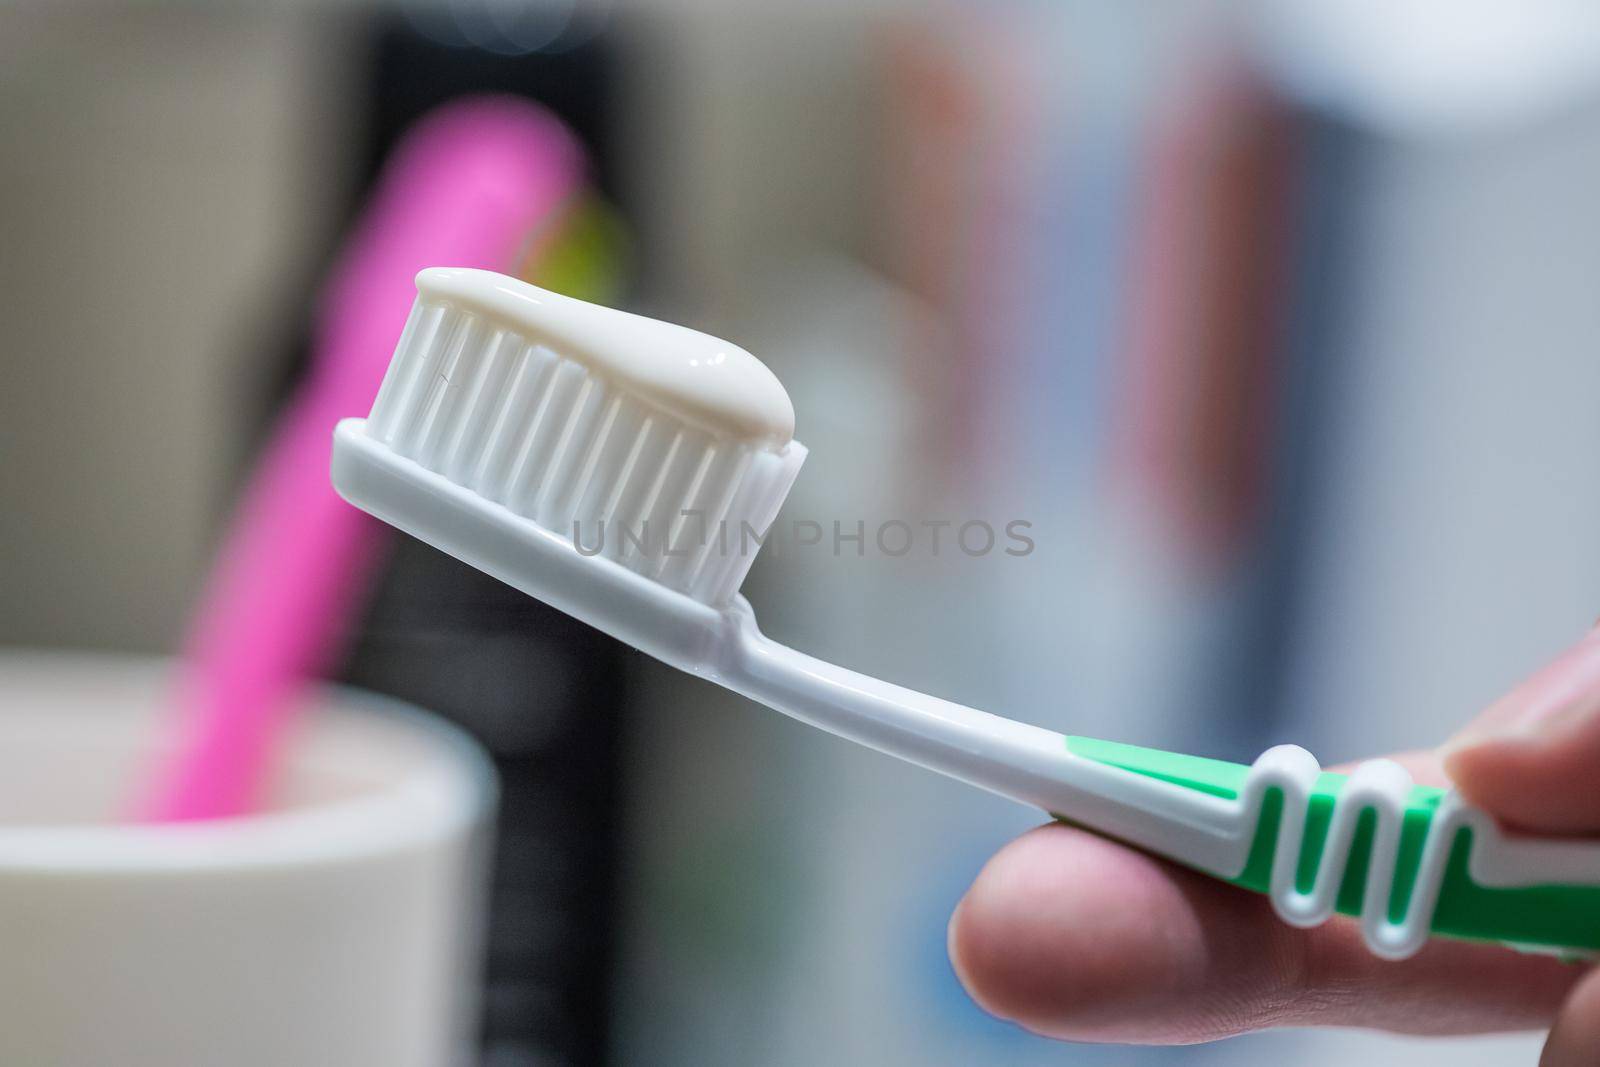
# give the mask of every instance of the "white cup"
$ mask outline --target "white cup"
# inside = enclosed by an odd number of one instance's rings
[[[492,768],[482,750],[457,729],[397,702],[349,690],[323,689],[300,719],[269,811],[260,816],[174,826],[118,823],[156,759],[169,668],[162,661],[93,656],[0,654],[0,1064],[40,1067],[430,1067],[466,1062],[473,1034],[485,875],[485,835],[495,792]]]

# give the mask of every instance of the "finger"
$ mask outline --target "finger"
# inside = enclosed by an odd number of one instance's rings
[[[1402,767],[1409,773],[1416,784],[1444,788],[1450,787],[1451,781],[1442,766],[1437,752],[1430,750],[1413,750],[1390,755],[1386,758]],[[1362,761],[1354,761],[1326,768],[1332,773],[1350,774]]]
[[[1600,970],[1589,974],[1564,1005],[1548,1037],[1539,1067],[1591,1067],[1600,1061]]]
[[[949,939],[953,966],[971,994],[984,1009],[1049,1036],[1078,1040],[1154,1043],[1196,1042],[1278,1025],[1354,1025],[1425,1034],[1489,1032],[1545,1026],[1580,972],[1555,960],[1522,955],[1493,946],[1434,941],[1407,962],[1385,962],[1369,954],[1354,924],[1338,918],[1310,932],[1289,927],[1277,919],[1265,898],[1157,860],[1079,830],[1053,823],[1025,835],[999,852],[982,871],[952,918]]]
[[[1503,821],[1522,828],[1551,833],[1600,832],[1600,791],[1592,787],[1600,770],[1600,632],[1600,627],[1499,701],[1443,749],[1442,762],[1462,794]]]

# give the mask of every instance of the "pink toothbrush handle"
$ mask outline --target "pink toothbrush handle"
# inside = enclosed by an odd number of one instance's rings
[[[158,820],[189,820],[241,814],[255,807],[304,681],[327,667],[338,651],[384,541],[379,525],[338,498],[329,483],[331,430],[338,419],[371,405],[415,295],[413,278],[424,266],[453,265],[509,270],[530,234],[559,207],[581,179],[582,153],[564,125],[534,104],[511,98],[477,98],[447,105],[420,121],[394,151],[323,292],[310,373],[280,420],[243,498],[192,625],[177,693],[180,714],[177,750],[139,814]]]

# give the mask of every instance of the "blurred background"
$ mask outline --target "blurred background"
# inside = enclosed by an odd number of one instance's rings
[[[771,635],[848,666],[1051,728],[1246,761],[1281,740],[1306,744],[1325,762],[1433,742],[1590,625],[1600,608],[1600,356],[1600,7],[1578,0],[1508,4],[1357,0],[1095,4],[512,4],[0,5],[0,310],[8,320],[0,405],[0,643],[30,647],[173,651],[261,436],[302,375],[317,287],[387,150],[412,121],[446,99],[483,90],[525,95],[561,115],[587,148],[590,190],[548,284],[724,335],[761,356],[789,387],[810,456],[787,514],[868,527],[865,550],[765,552],[746,589]],[[943,954],[948,912],[986,857],[1037,815],[794,724],[652,662],[398,536],[340,674],[455,717],[492,747],[505,778],[483,1024],[486,1067],[601,1063],[1194,1064],[1532,1062],[1533,1038],[1427,1042],[1356,1033],[1284,1032],[1187,1050],[1057,1046],[990,1019],[964,998]],[[886,521],[1031,523],[1027,556],[878,552],[869,531]]]

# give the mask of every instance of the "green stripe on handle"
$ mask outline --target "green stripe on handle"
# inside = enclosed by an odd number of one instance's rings
[[[1507,942],[1522,946],[1600,950],[1600,887],[1551,884],[1519,888],[1491,888],[1474,883],[1468,869],[1473,830],[1458,829],[1430,926],[1432,933],[1462,939]],[[1245,765],[1080,737],[1067,737],[1067,749],[1077,756],[1225,799],[1238,799],[1251,769]],[[1406,915],[1430,827],[1445,791],[1434,787],[1412,786],[1403,817],[1394,879],[1387,910],[1392,922]],[[1322,859],[1336,799],[1348,777],[1324,771],[1317,779],[1309,797],[1304,839],[1296,870],[1296,889],[1309,893]],[[1245,868],[1233,883],[1256,892],[1267,894],[1284,798],[1275,788],[1265,798]],[[1336,898],[1335,910],[1352,917],[1361,913],[1376,818],[1370,810],[1361,815],[1352,843],[1350,858]]]

